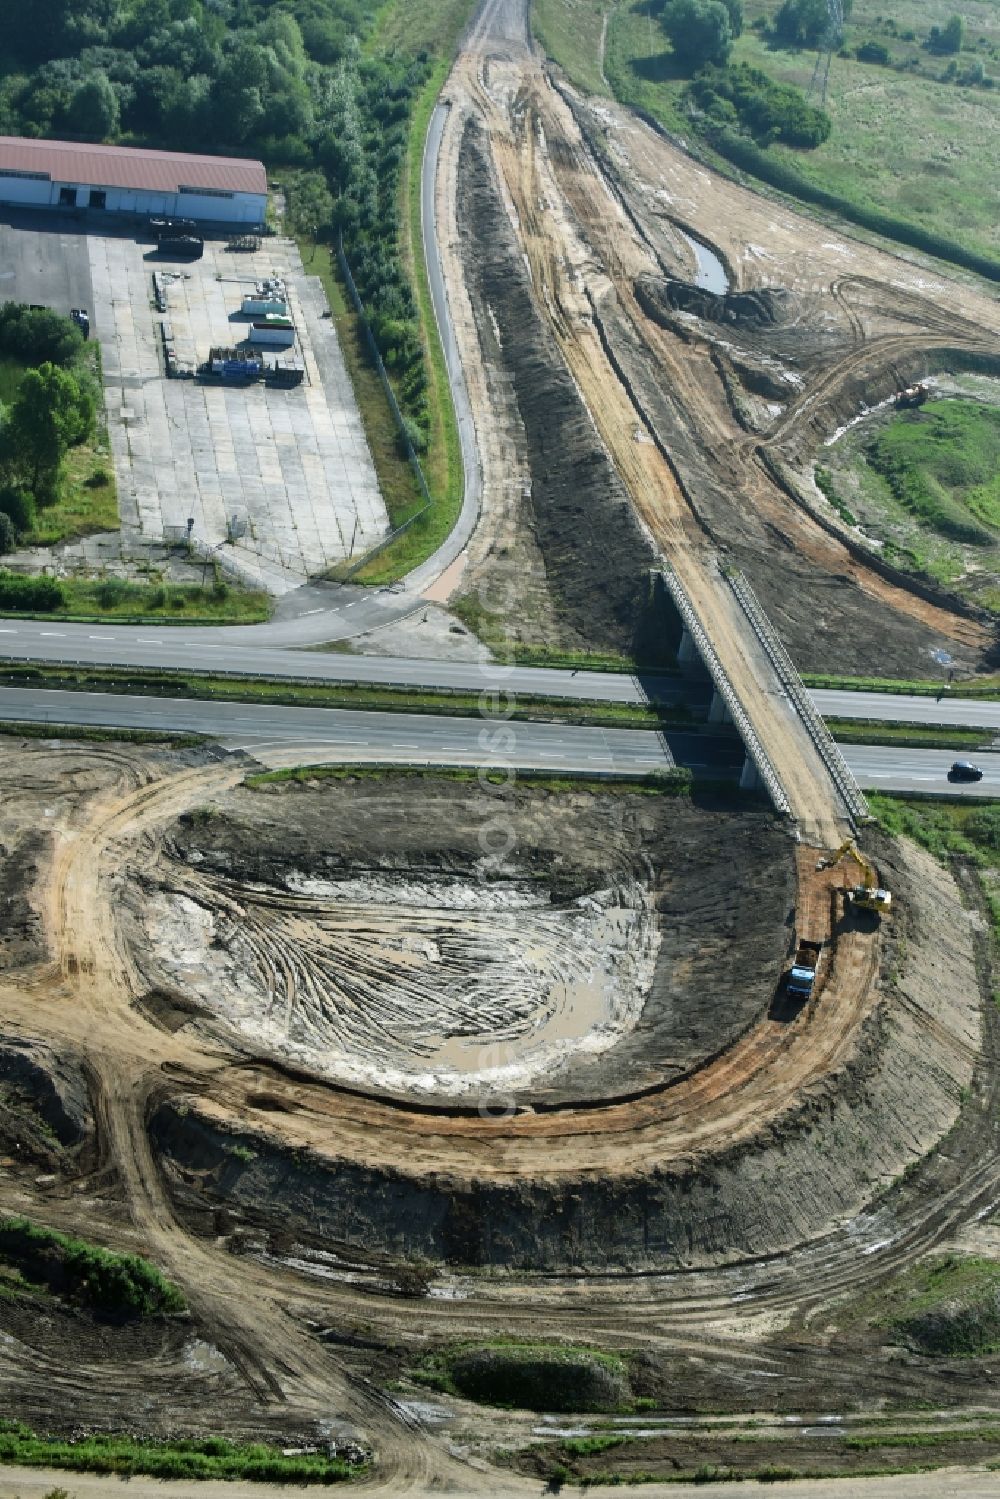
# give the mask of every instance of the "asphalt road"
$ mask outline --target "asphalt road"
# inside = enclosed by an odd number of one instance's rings
[[[57,692],[0,688],[0,720],[204,734],[233,748],[292,744],[326,751],[348,760],[511,766],[518,769],[549,769],[634,774],[669,768],[672,758],[656,733],[402,714],[295,708],[94,693]]]
[[[734,776],[742,762],[742,747],[734,736],[650,732],[440,716],[310,708],[0,687],[0,720],[201,734],[253,752],[269,745],[301,749],[304,762],[311,758],[393,762],[403,764],[508,765],[516,769],[570,770],[595,773],[638,774],[680,763],[703,775]],[[844,757],[863,788],[890,791],[906,790],[965,796],[1000,796],[1000,754],[988,753],[976,757],[986,772],[981,783],[954,785],[946,778],[953,756],[948,752],[847,745]]]
[[[663,676],[511,666],[494,662],[440,661],[297,649],[329,614],[320,602],[322,589],[303,589],[298,611],[271,625],[235,627],[76,625],[56,621],[0,620],[0,659],[151,668],[180,667],[192,672],[245,674],[266,678],[309,678],[337,683],[364,683],[459,690],[474,693],[499,689],[524,696],[545,696],[576,701],[638,703],[652,697],[665,702],[705,703],[709,689],[701,683]],[[820,690],[811,694],[823,715],[898,722],[980,727],[1000,731],[1000,701]],[[377,608],[382,623],[398,616],[401,607],[396,595],[384,590],[366,599],[359,589],[339,607],[346,616],[360,603],[369,615]]]
[[[968,797],[1000,797],[1000,753],[976,753],[970,757],[984,770],[983,780],[972,783],[956,783],[948,780],[948,771],[956,756],[952,751],[903,749],[881,746],[841,745],[841,751],[845,760],[863,789],[878,791],[906,791]]]

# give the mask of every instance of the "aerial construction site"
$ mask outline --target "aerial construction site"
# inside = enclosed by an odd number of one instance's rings
[[[711,1481],[914,1469],[913,1446],[955,1465],[1000,1461],[992,1351],[1000,1342],[1000,1173],[993,917],[975,871],[882,830],[799,674],[946,680],[996,669],[995,627],[969,598],[903,575],[830,507],[812,477],[822,446],[862,412],[943,375],[999,373],[1000,303],[974,278],[891,253],[715,173],[622,105],[577,93],[530,40],[527,0],[484,0],[464,40],[431,124],[424,228],[440,283],[482,496],[467,545],[429,597],[473,599],[483,629],[482,688],[495,692],[503,642],[672,660],[737,746],[734,776],[684,787],[606,772],[554,781],[531,773],[524,723],[485,724],[477,753],[408,754],[406,718],[390,754],[347,755],[244,726],[218,745],[2,738],[0,821],[0,1117],[3,1211],[150,1260],[183,1293],[187,1313],[116,1325],[31,1297],[0,1300],[0,1383],[8,1416],[37,1430],[248,1442],[337,1454],[377,1494],[525,1495],[566,1483]],[[927,1265],[970,1268],[986,1340],[962,1343],[971,1301],[921,1302]],[[421,770],[351,770],[354,758],[433,761]],[[943,1492],[914,1473],[899,1493]]]

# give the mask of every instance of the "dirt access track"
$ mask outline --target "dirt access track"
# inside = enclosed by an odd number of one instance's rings
[[[552,350],[570,377],[650,545],[652,562],[665,560],[686,588],[809,838],[832,847],[840,811],[801,725],[781,711],[780,692],[722,573],[725,566],[744,569],[800,667],[888,673],[979,665],[995,647],[990,623],[967,606],[896,574],[834,518],[801,467],[839,423],[931,361],[987,363],[995,354],[996,302],[855,241],[848,241],[711,174],[633,117],[603,102],[587,103],[552,81],[528,44],[524,0],[493,0],[483,6],[445,91],[450,113],[443,137],[438,206],[448,279],[465,363],[487,377],[470,381],[486,468],[485,533],[491,526],[490,490],[509,508],[510,411],[499,434],[485,391],[503,387],[493,370],[508,369],[520,415],[528,481],[522,486],[544,554],[549,505],[572,505],[558,494],[551,470],[572,465],[578,437],[567,408],[547,412],[547,444],[534,407],[553,403],[533,374],[553,369]],[[733,282],[729,297],[687,296],[692,255],[677,231],[682,226],[719,248]],[[603,520],[603,556],[614,593],[617,551],[634,555],[633,530],[607,510]],[[577,490],[577,510],[594,504],[583,485]]]

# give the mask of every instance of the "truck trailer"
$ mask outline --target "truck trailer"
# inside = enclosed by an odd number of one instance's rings
[[[786,989],[789,994],[798,998],[807,999],[812,995],[814,987],[822,950],[822,943],[800,938],[792,965],[786,976]]]

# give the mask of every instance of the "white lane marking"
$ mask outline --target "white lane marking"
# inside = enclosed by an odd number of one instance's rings
[[[16,629],[4,628],[0,629],[0,633],[10,633],[14,634],[18,633]]]
[[[88,635],[89,640],[105,642],[113,642],[116,637],[107,637],[92,635]]]
[[[344,610],[354,607],[358,600],[355,600],[343,606]]]
[[[40,635],[45,638],[65,638],[65,634],[58,632],[40,632]]]
[[[401,744],[394,744],[390,747],[397,749],[410,749],[415,750],[420,748],[419,744]]]
[[[324,612],[323,608],[322,606],[317,608],[310,611],[306,611],[304,617],[309,617],[316,614]]]
[[[163,645],[165,642],[161,639],[137,638],[136,643],[144,645]]]

